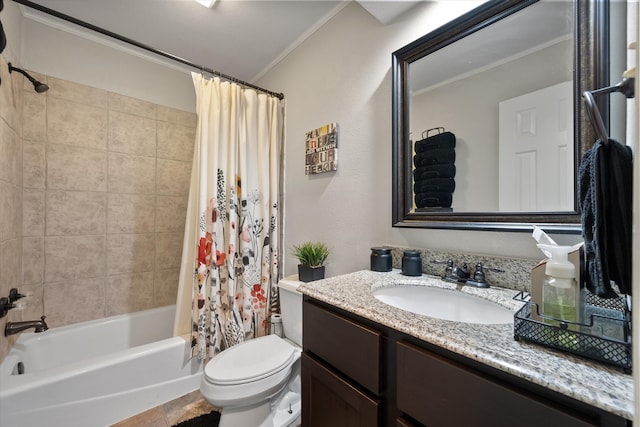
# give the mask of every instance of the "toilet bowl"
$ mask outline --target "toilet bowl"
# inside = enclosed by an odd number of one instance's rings
[[[302,282],[297,281],[297,275],[280,280],[279,288],[283,328],[286,338],[282,338],[276,335],[269,335],[249,340],[220,352],[205,365],[200,390],[205,399],[213,405],[221,408],[220,427],[244,426],[249,427],[287,427],[300,425],[301,402],[300,361],[302,337],[301,319],[302,315],[302,296],[296,289]]]

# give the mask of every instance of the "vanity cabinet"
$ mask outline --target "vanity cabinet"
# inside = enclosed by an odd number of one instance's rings
[[[527,392],[502,383],[467,367],[404,341],[397,342],[397,406],[399,410],[429,427],[470,426],[506,426],[533,427],[538,426],[591,427],[599,425],[592,420],[583,419],[577,414],[570,413],[567,408],[559,409],[550,402]]]
[[[381,372],[381,363],[382,333],[378,331],[305,300],[303,312],[303,352],[301,365],[302,387],[302,415],[303,425],[307,427],[360,427],[371,427],[379,425],[380,412]]]
[[[586,427],[594,426],[611,427],[631,427],[631,422],[509,374],[407,335],[398,331],[305,296],[303,306],[302,404],[302,422],[304,427],[349,426],[441,427],[474,426],[482,427],[541,426]]]

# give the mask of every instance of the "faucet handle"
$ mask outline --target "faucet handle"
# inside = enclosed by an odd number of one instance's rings
[[[12,303],[17,300],[21,298],[26,297],[27,295],[19,293],[18,289],[16,288],[11,288],[9,292],[9,294],[8,298],[10,303]]]
[[[13,308],[14,308],[14,306],[7,297],[1,297],[0,300],[0,318],[1,318],[7,315],[9,310]]]
[[[432,260],[429,262],[436,264],[446,264],[445,270],[443,274],[442,273],[441,278],[446,280],[447,278],[451,279],[453,277],[454,263],[452,259],[447,259],[449,260]]]
[[[486,288],[490,287],[486,280],[486,277],[484,272],[484,268],[482,263],[478,262],[475,267],[475,270],[472,277],[467,280],[466,284],[477,287],[482,288]]]

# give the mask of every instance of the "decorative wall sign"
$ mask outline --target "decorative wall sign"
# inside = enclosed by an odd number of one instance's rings
[[[338,150],[338,138],[337,123],[331,123],[306,133],[306,138],[305,175],[316,174],[337,170]]]

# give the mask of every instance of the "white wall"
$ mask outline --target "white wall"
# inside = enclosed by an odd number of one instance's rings
[[[20,64],[22,49],[21,50],[22,42],[22,18],[18,5],[11,1],[5,1],[3,10],[0,13],[0,18],[7,40],[7,45],[5,49],[2,53],[7,62],[11,62],[15,64]]]
[[[451,9],[452,2],[424,3],[391,25],[382,25],[356,3],[350,4],[257,82],[264,87],[277,87],[284,92],[287,100],[287,157],[285,187],[285,240],[287,247],[305,240],[323,240],[334,250],[327,266],[327,275],[331,276],[369,267],[370,246],[386,244],[468,251],[528,258],[541,258],[529,233],[511,233],[391,228],[391,53],[416,38],[440,26],[465,11]],[[304,132],[330,122],[337,122],[339,126],[339,162],[337,172],[304,176]],[[296,272],[296,263],[287,250],[285,270],[288,275]],[[556,236],[559,242],[573,243],[578,236]],[[469,9],[476,5],[471,2],[454,2]]]
[[[124,44],[114,41],[108,43],[95,41],[50,25],[56,25],[54,18],[47,18],[47,25],[32,19],[23,19],[23,48],[22,67],[40,73],[162,105],[193,112],[195,111],[195,94],[190,74],[191,69],[174,62],[163,59],[136,48],[125,46],[123,51]],[[113,49],[116,44],[122,48]]]

